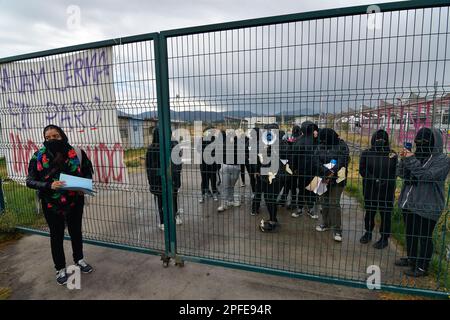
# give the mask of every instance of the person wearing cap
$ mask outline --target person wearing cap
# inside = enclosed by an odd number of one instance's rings
[[[404,274],[414,277],[422,277],[428,275],[431,258],[433,253],[433,241],[432,237],[434,229],[445,207],[445,181],[450,169],[450,161],[448,157],[443,151],[443,141],[441,132],[437,129],[421,128],[417,133],[414,141],[416,148],[414,153],[406,148],[400,153],[401,159],[399,163],[397,173],[403,180],[403,184],[398,202],[399,207],[401,208],[405,226],[406,242],[406,256],[399,259],[394,263],[398,266],[408,267]]]
[[[363,151],[360,158],[359,172],[363,179],[363,190],[365,209],[365,233],[360,239],[361,244],[365,244],[371,241],[375,223],[375,217],[378,210],[379,210],[381,218],[380,232],[381,238],[372,246],[377,249],[382,249],[388,246],[388,242],[391,232],[391,216],[394,204],[396,181],[397,154],[390,149],[388,133],[384,130],[380,129],[373,134],[371,140],[371,147]]]
[[[43,147],[34,153],[29,163],[26,181],[27,187],[38,190],[38,196],[41,202],[43,212],[50,231],[51,252],[56,272],[56,280],[59,285],[65,285],[68,280],[66,269],[66,263],[63,244],[64,240],[65,225],[67,225],[71,239],[74,261],[82,273],[90,273],[94,270],[91,265],[87,264],[84,259],[82,233],[82,219],[85,200],[82,192],[71,191],[62,189],[65,185],[65,181],[60,181],[60,174],[66,174],[74,176],[92,179],[93,169],[91,162],[84,151],[70,145],[67,136],[61,128],[55,125],[47,125],[43,131],[44,140]]]
[[[327,187],[326,191],[322,196],[322,223],[316,227],[316,231],[322,232],[333,229],[333,237],[336,242],[342,242],[342,223],[340,199],[346,185],[347,169],[350,160],[349,149],[344,140],[340,139],[338,134],[332,128],[324,128],[319,131],[319,146],[315,152],[314,161],[314,170],[317,174],[316,175],[322,178]],[[341,170],[345,171],[343,177],[340,177]],[[333,165],[329,168],[329,164]]]

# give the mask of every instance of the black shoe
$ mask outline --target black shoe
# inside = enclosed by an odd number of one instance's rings
[[[417,267],[416,268],[412,268],[404,271],[404,274],[411,277],[424,277],[428,275],[428,271],[424,269]]]
[[[388,243],[388,238],[383,238],[383,237],[381,238],[372,246],[376,249],[382,249],[388,246],[389,242]]]
[[[395,261],[395,266],[404,267],[410,267],[412,268],[414,264],[413,263],[412,261],[405,257],[403,257]]]
[[[91,273],[93,270],[92,266],[91,266],[88,264],[82,259],[75,264],[80,268],[80,269],[82,273]]]
[[[272,232],[276,231],[277,227],[277,223],[276,222],[261,220],[260,226],[259,226],[261,231],[264,232]]]
[[[372,240],[372,233],[370,232],[365,232],[365,233],[360,239],[360,243],[365,244],[366,244],[370,241]]]
[[[67,283],[68,279],[68,277],[66,273],[66,269],[65,268],[56,272],[56,280],[59,285],[65,285]]]

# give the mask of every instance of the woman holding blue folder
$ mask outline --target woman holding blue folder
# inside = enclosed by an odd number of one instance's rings
[[[93,271],[92,267],[84,261],[82,241],[82,219],[84,204],[84,193],[62,189],[65,185],[65,181],[59,181],[60,173],[92,179],[93,169],[90,161],[84,151],[75,149],[68,142],[67,136],[59,126],[49,125],[44,129],[44,146],[35,153],[30,160],[26,182],[27,187],[38,190],[38,195],[41,201],[42,207],[50,232],[51,250],[56,272],[56,279],[58,284],[63,285],[67,283],[66,264],[63,245],[65,225],[66,221],[71,239],[74,261],[83,273],[89,273]]]

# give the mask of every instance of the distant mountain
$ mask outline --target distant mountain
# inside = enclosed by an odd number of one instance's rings
[[[171,119],[176,120],[191,122],[198,120],[207,121],[224,121],[225,117],[229,117],[242,118],[255,116],[257,115],[253,113],[248,111],[239,111],[221,112],[199,111],[175,111],[171,110],[170,113]],[[145,119],[154,118],[158,118],[157,111],[149,111],[134,115],[130,115],[131,117],[136,118]],[[125,113],[121,112],[119,113],[123,115]]]

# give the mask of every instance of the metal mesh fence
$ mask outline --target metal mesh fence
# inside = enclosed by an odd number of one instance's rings
[[[131,249],[142,248],[172,256],[270,272],[364,285],[374,266],[380,270],[382,286],[438,292],[448,291],[449,251],[446,171],[449,124],[450,99],[449,54],[449,7],[403,9],[399,3],[395,8],[368,15],[359,8],[343,13],[327,12],[165,32],[43,54],[0,61],[0,88],[2,147],[1,172],[7,217],[26,230],[49,231],[35,191],[25,187],[29,159],[42,146],[44,126],[52,122],[64,129],[72,145],[81,147],[93,163],[96,197],[87,197],[83,221],[84,238],[98,243],[124,245]],[[440,130],[433,138],[435,145],[442,140],[442,150],[431,150],[433,160],[407,165],[407,174],[398,175],[397,164],[402,162],[405,141],[416,145],[415,136],[423,126]],[[232,135],[215,137],[226,145],[215,148],[215,163],[206,163],[203,156],[211,150],[209,131],[204,129],[231,130]],[[410,277],[395,262],[406,255],[410,247],[409,259],[428,272],[428,277]],[[264,175],[263,153],[270,150],[279,167]],[[327,180],[327,192],[305,190],[316,176]],[[389,136],[390,150],[373,146],[381,136],[371,136],[381,128]],[[334,140],[326,128],[333,129],[342,141]],[[256,127],[260,134],[259,144],[253,144]],[[388,244],[378,242],[379,249],[372,246],[377,241],[388,237]],[[337,159],[338,168],[323,169]],[[172,159],[181,152],[183,158],[178,164]],[[372,231],[370,239],[361,239],[366,231]],[[405,220],[405,208],[414,214]],[[234,134],[242,144],[234,147]],[[226,158],[227,154],[236,154],[238,159]],[[423,252],[413,249],[415,241]],[[155,136],[156,126],[159,130],[159,141]],[[420,259],[424,254],[433,258]]]

